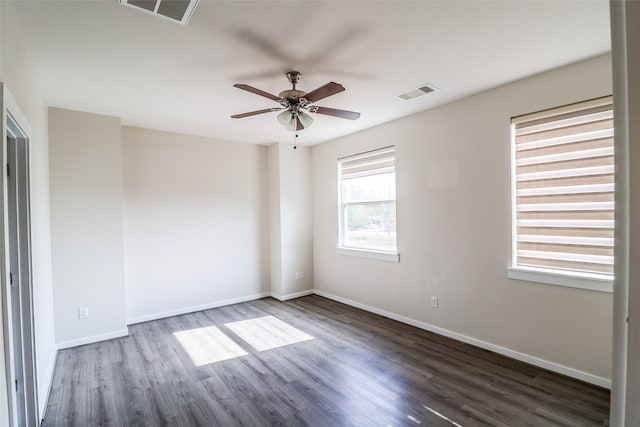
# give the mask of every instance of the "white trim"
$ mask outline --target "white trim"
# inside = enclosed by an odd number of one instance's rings
[[[125,324],[130,325],[155,320],[189,313],[201,311],[213,308],[245,302],[254,300],[270,296],[270,292],[263,292],[257,294],[217,301],[191,306],[143,315],[127,319]]]
[[[59,350],[70,348],[112,339],[129,336],[128,328],[124,329],[118,330],[102,334],[86,337],[62,342],[57,344],[58,351]]]
[[[314,293],[320,296],[330,299],[367,311],[416,327],[488,350],[536,366],[605,388],[611,388],[611,380],[533,356],[490,343],[455,332],[406,317],[342,297],[324,291],[315,290]]]
[[[396,263],[400,261],[400,253],[395,253],[378,251],[361,249],[342,247],[336,247],[336,253],[340,255],[345,255],[366,258],[387,261]]]
[[[28,139],[31,139],[32,131],[30,124],[26,117],[17,103],[9,91],[7,86],[3,83],[0,82],[0,84],[2,87],[3,105],[3,109],[6,114],[8,112],[13,119],[27,136]]]
[[[36,421],[39,415],[39,404],[37,357],[33,300],[33,278],[32,263],[33,241],[31,233],[31,195],[30,191],[31,163],[29,148],[32,135],[32,127],[5,83],[0,82],[1,141],[0,158],[2,175],[0,182],[0,242],[0,282],[0,310],[2,314],[0,318],[2,343],[0,343],[4,352],[4,372],[6,387],[7,418],[10,424],[18,422],[18,405],[14,383],[16,379],[14,353],[14,348],[19,344],[14,342],[9,283],[11,266],[9,244],[9,209],[7,172],[9,166],[8,157],[8,137],[26,142],[26,168],[22,175],[26,183],[26,237],[26,241],[19,237],[21,244],[25,244],[28,252],[23,280],[29,294],[28,309],[21,304],[21,309],[28,319],[22,319],[25,333],[23,339],[28,340],[32,351],[26,353],[23,344],[22,357],[23,379],[25,402],[33,398],[33,410],[28,403],[24,409],[29,422]],[[31,420],[33,416],[36,420]]]
[[[307,290],[289,294],[282,295],[271,292],[270,296],[282,302],[285,301],[310,295],[311,295],[315,292],[312,288],[311,290]]]
[[[378,199],[374,200],[365,200],[353,201],[345,202],[341,205],[344,207],[347,207],[355,205],[366,205],[387,204],[396,203],[396,199]]]
[[[613,279],[611,276],[585,273],[574,273],[563,270],[550,270],[532,267],[509,267],[507,270],[507,277],[512,279],[549,284],[609,293],[613,293]]]
[[[46,390],[44,387],[38,391],[39,397],[39,403],[40,407],[39,410],[40,424],[44,419],[46,414],[46,410],[48,406],[48,402],[53,383],[53,378],[58,352],[56,349],[52,354],[49,361],[46,371],[46,375],[47,385]],[[44,390],[44,393],[41,393],[41,390]]]

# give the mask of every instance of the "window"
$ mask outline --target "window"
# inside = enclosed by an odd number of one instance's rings
[[[339,249],[345,249],[341,253],[366,256],[397,261],[396,230],[395,147],[388,147],[338,160],[340,211],[339,209]]]
[[[510,277],[606,291],[611,291],[613,275],[614,217],[614,169],[613,114],[611,96],[569,106],[518,117],[512,119],[513,239],[513,256]]]

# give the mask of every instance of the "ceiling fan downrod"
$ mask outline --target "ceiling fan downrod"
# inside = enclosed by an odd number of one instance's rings
[[[301,76],[301,73],[297,71],[290,71],[286,73],[286,75],[293,87],[293,90],[295,90]]]

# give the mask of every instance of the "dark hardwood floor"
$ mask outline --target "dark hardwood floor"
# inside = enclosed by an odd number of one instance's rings
[[[129,328],[131,336],[60,351],[44,422],[44,426],[340,426],[580,426],[606,426],[609,412],[609,391],[317,296],[309,296],[282,303],[270,298],[134,325]],[[258,352],[224,324],[270,315],[313,337],[309,340]],[[197,367],[194,358],[177,338],[180,332],[198,329],[218,332],[227,358],[239,350],[246,354]]]

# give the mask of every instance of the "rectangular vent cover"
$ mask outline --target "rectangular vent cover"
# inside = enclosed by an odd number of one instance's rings
[[[407,91],[396,95],[399,98],[406,101],[412,100],[425,95],[429,93],[438,90],[434,86],[427,84]]]
[[[199,0],[118,0],[119,3],[133,7],[139,10],[165,18],[183,25],[187,24]]]

